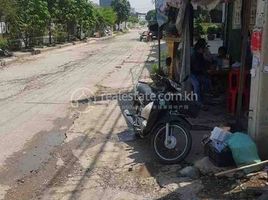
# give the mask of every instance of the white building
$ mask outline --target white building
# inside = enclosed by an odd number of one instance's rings
[[[8,31],[8,27],[6,23],[4,22],[0,22],[0,33],[1,35],[7,33]]]
[[[146,21],[146,13],[138,13],[137,11],[136,15],[137,14],[139,21]]]

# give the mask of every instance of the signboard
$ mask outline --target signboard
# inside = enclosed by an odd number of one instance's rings
[[[257,7],[257,1],[251,1],[251,8],[250,23],[250,30],[253,30],[254,26],[255,28],[256,21]]]
[[[234,0],[233,15],[232,29],[241,29],[241,24],[242,20],[241,22],[242,6],[242,0],[236,0],[235,2]]]
[[[253,54],[259,54],[262,48],[262,38],[263,34],[261,29],[254,29],[254,30],[252,34],[251,43],[251,50]]]
[[[160,27],[165,24],[168,20],[168,17],[166,15],[167,4],[166,0],[157,0],[156,3],[157,17],[157,21]]]

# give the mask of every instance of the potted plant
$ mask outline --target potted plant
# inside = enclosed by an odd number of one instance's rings
[[[207,36],[208,40],[213,41],[211,40],[215,40],[216,28],[212,26],[210,27],[208,27],[207,32]]]

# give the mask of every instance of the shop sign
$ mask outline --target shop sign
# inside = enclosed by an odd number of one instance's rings
[[[263,37],[262,29],[254,29],[252,34],[251,43],[251,50],[253,54],[259,54],[262,48],[262,35]]]
[[[232,28],[235,29],[241,29],[241,22],[242,6],[242,0],[238,0],[234,1],[233,13],[233,17]]]

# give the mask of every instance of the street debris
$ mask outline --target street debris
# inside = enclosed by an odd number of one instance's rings
[[[196,161],[194,165],[197,169],[198,168],[202,175],[211,175],[218,172],[222,170],[222,168],[219,168],[214,165],[210,160],[209,157],[206,157],[202,158],[203,159],[197,161],[197,163]]]
[[[216,177],[231,173],[232,173],[243,170],[252,168],[259,167],[262,165],[268,164],[268,160],[265,161],[249,165],[243,166],[244,167],[240,167],[233,169],[229,170],[215,174]]]
[[[187,167],[183,168],[185,169],[180,170],[179,174],[184,177],[188,177],[192,179],[198,179],[200,177],[200,173],[198,169],[199,168],[197,168],[193,166],[189,166]]]
[[[248,165],[258,163],[262,162],[261,161],[258,155],[258,151],[256,145],[251,138],[247,135],[243,133],[235,133],[233,134],[232,134],[228,141],[228,146],[231,150],[232,152],[233,158],[237,166],[241,166]],[[260,170],[260,168],[253,168],[253,167],[258,167],[259,165],[254,166],[254,165],[249,168],[247,167],[245,171],[244,172],[249,173]]]

